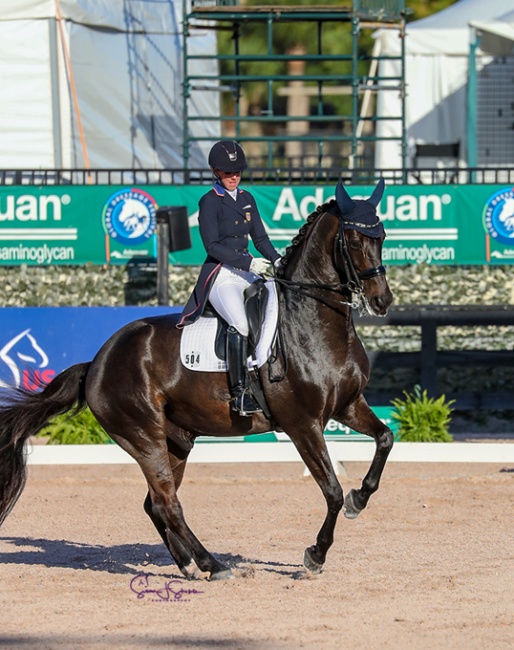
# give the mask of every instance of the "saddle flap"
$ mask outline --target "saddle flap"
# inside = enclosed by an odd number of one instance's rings
[[[217,327],[214,346],[216,355],[220,360],[226,361],[227,356],[226,349],[226,342],[228,326],[227,322],[219,316],[217,318]]]
[[[263,279],[258,279],[249,286],[244,292],[244,298],[245,310],[249,326],[248,345],[249,352],[253,355],[257,347],[261,337],[262,329],[266,316],[266,311],[269,298],[269,292],[266,283]]]

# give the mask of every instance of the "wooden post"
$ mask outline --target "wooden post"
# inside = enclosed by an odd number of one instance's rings
[[[163,221],[159,221],[157,227],[158,247],[157,270],[157,297],[159,306],[169,306],[169,226],[167,222]]]
[[[305,92],[306,90],[303,80],[291,81],[288,82],[287,95],[287,115],[292,117],[309,116],[310,108],[309,94]],[[309,121],[295,120],[286,122],[286,132],[290,139],[286,142],[285,149],[285,154],[288,159],[298,157],[299,163],[303,154],[302,147],[302,142],[295,138],[307,134],[309,130]],[[300,60],[288,62],[288,72],[291,77],[302,75],[305,73],[305,61]],[[293,55],[300,55],[305,54],[305,49],[302,45],[292,49],[289,53]]]
[[[437,327],[436,320],[430,319],[423,319],[421,327],[421,388],[427,390],[428,397],[437,397]]]

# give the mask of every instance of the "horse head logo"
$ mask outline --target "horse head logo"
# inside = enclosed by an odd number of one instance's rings
[[[151,221],[150,211],[148,209],[141,201],[133,199],[127,199],[123,205],[119,217],[119,221],[124,227],[129,238],[137,238],[145,234],[145,232],[149,229]]]
[[[503,189],[490,196],[485,206],[483,214],[483,220],[486,232],[497,242],[509,246],[514,246],[514,188]]]
[[[504,224],[506,230],[512,232],[511,237],[514,237],[514,198],[507,198],[504,202],[503,206],[500,213],[498,217],[499,221]]]
[[[6,383],[0,379],[0,387],[20,387],[22,382],[22,372],[27,366],[41,369],[46,367],[49,361],[48,357],[35,338],[30,332],[30,328],[25,330],[13,338],[5,345],[0,350],[0,361],[4,362],[12,375],[12,382]]]
[[[118,191],[109,198],[105,205],[102,218],[105,229],[110,236],[119,243],[131,246],[141,244],[148,240],[155,233],[157,203],[153,197],[143,190],[133,188]]]

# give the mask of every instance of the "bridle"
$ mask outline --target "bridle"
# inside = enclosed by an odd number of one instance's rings
[[[374,228],[380,224],[380,220],[378,216],[376,222],[370,225],[358,222],[347,222],[342,215],[339,220],[337,237],[334,240],[334,263],[338,253],[342,260],[344,272],[348,280],[347,283],[349,290],[355,293],[362,294],[364,289],[363,281],[382,275],[386,275],[386,268],[382,265],[378,265],[369,269],[364,270],[359,273],[356,270],[349,252],[345,236],[344,237],[345,224],[348,224],[347,229],[354,227],[357,229],[369,229]]]
[[[307,290],[325,290],[340,293],[349,292],[356,297],[350,302],[337,300],[337,305],[346,305],[356,309],[359,304],[359,299],[365,291],[363,282],[372,278],[387,274],[384,266],[380,265],[357,272],[350,254],[344,234],[344,230],[354,227],[358,230],[374,228],[381,223],[378,215],[376,222],[370,225],[358,222],[347,221],[342,214],[338,220],[338,232],[334,239],[333,252],[333,260],[335,268],[337,268],[337,258],[341,259],[344,274],[347,280],[345,283],[337,283],[331,284],[298,282],[276,277],[275,281],[281,285],[293,291],[320,301],[331,306],[321,295],[311,293]]]

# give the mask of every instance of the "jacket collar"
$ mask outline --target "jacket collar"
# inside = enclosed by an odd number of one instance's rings
[[[215,193],[219,196],[225,196],[227,192],[225,188],[222,184],[217,181],[214,184],[212,189],[213,189]],[[241,194],[244,190],[238,187],[237,190],[238,194]]]

